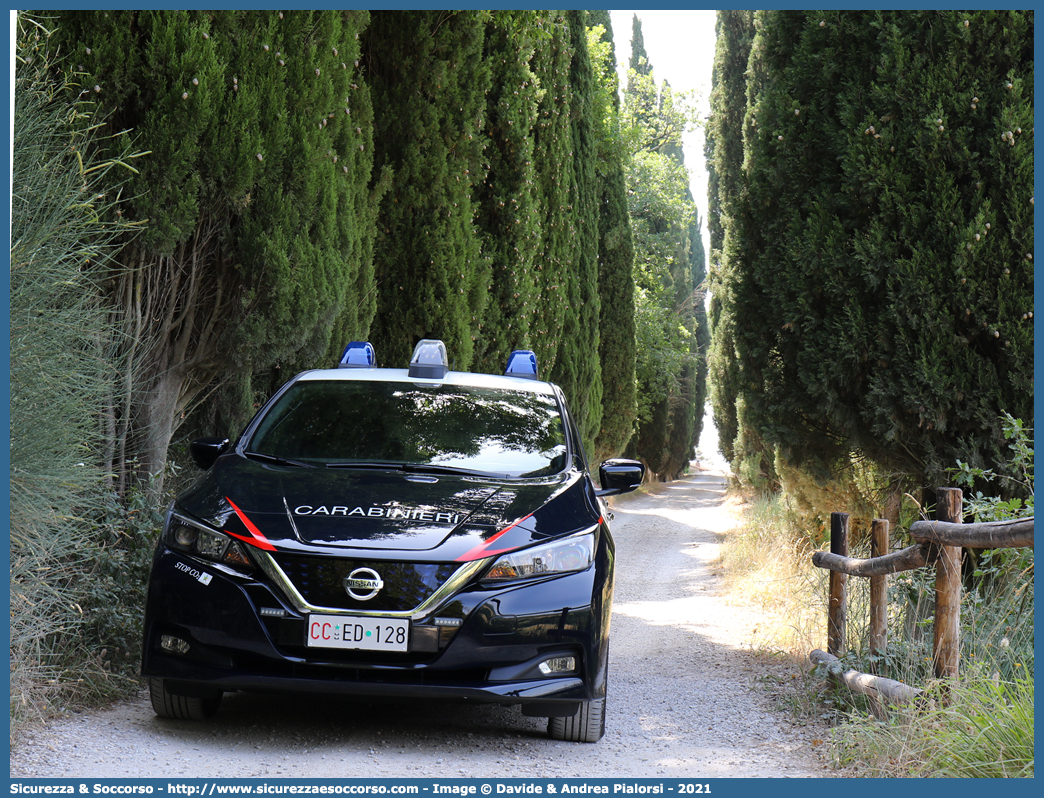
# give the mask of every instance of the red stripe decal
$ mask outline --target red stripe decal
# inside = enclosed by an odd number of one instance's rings
[[[509,551],[510,549],[489,550],[493,543],[500,538],[506,533],[531,517],[534,513],[530,513],[502,530],[478,546],[461,556],[457,558],[457,562],[465,562],[480,559],[484,557]]]
[[[275,546],[269,542],[261,532],[235,504],[227,496],[226,499],[250,533],[252,537],[248,537],[224,530],[228,534],[264,550],[273,551],[277,550]]]

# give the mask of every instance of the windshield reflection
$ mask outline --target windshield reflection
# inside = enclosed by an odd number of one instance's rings
[[[553,396],[520,391],[454,386],[331,380],[298,382],[270,409],[252,437],[248,449],[254,453],[307,463],[345,465],[359,464],[431,466],[515,477],[544,476],[562,471],[568,459],[561,414]]]

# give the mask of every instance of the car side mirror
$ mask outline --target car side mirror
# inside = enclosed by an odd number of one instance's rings
[[[208,470],[222,453],[228,448],[229,438],[211,437],[206,437],[194,440],[190,444],[190,454],[193,461],[198,467],[204,470]]]
[[[602,463],[599,468],[599,481],[602,487],[595,494],[599,496],[610,496],[630,492],[639,487],[644,479],[645,467],[641,462],[622,459],[610,459]]]

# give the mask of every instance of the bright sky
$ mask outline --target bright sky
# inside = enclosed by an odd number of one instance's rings
[[[632,21],[635,13],[641,21],[645,48],[658,85],[666,79],[674,91],[696,90],[700,94],[699,115],[701,119],[709,113],[709,101],[714,54],[716,12],[712,10],[611,10],[611,18],[618,62],[624,64],[622,81],[626,81],[626,66],[630,58]],[[704,143],[703,130],[686,133],[683,142],[686,165],[690,172],[690,185],[703,225],[704,250],[709,252],[709,238],[707,228],[707,176],[703,151]]]

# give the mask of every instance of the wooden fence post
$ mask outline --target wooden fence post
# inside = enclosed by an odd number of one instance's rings
[[[887,589],[887,575],[870,576],[870,601],[871,607],[870,630],[870,657],[884,657],[887,649],[887,612],[888,608]],[[871,528],[871,558],[881,557],[889,553],[890,521],[883,519],[874,519]],[[878,672],[878,663],[871,659],[873,673]]]
[[[836,657],[842,657],[845,642],[846,626],[846,597],[847,575],[836,571],[830,571],[829,578],[828,632],[828,653]],[[848,544],[849,514],[835,512],[831,514],[831,554],[848,557]]]
[[[959,672],[961,576],[961,548],[957,546],[940,546],[936,569],[934,640],[933,654],[935,675],[939,678],[955,679]],[[951,488],[938,488],[937,520],[953,523],[963,523],[963,495],[961,489]]]
[[[888,552],[889,523],[881,519],[873,521],[870,559],[848,558],[849,515],[844,513],[831,513],[831,552],[816,551],[812,556],[813,566],[829,570],[828,642],[829,654],[816,649],[809,654],[812,663],[826,665],[830,679],[839,679],[854,691],[868,696],[876,714],[880,708],[876,702],[907,703],[922,692],[893,680],[845,669],[838,658],[845,648],[846,606],[846,575],[871,578],[871,652],[879,656],[886,654],[887,637],[886,618],[887,601],[884,575],[936,565],[934,644],[933,662],[936,679],[953,680],[959,675],[961,578],[961,548],[1034,548],[1034,521],[1032,517],[1016,520],[963,524],[963,495],[959,489],[938,489],[938,519],[917,521],[909,529],[915,544],[897,552]],[[945,680],[939,692],[942,701],[948,704],[951,690]]]

